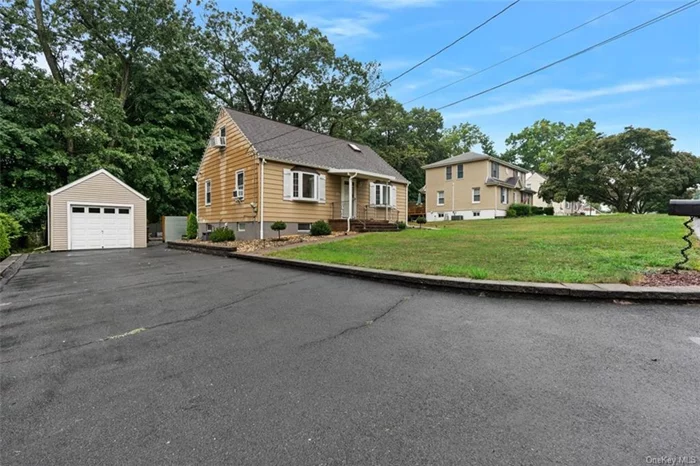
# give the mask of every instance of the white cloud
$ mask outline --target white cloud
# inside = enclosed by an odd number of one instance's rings
[[[462,76],[464,71],[454,70],[455,69],[438,68],[440,67],[431,69],[431,73],[433,76],[447,78],[452,77]],[[460,69],[465,70],[465,67]]]
[[[301,20],[314,27],[318,28],[331,39],[362,38],[370,37],[371,38],[378,37],[378,35],[372,28],[372,26],[381,22],[387,17],[383,14],[369,13],[361,13],[356,17],[328,17],[315,14],[309,14],[299,15],[296,19]]]
[[[686,84],[693,80],[677,77],[651,78],[643,81],[630,82],[608,87],[586,90],[553,89],[547,90],[506,103],[467,110],[462,112],[456,112],[444,114],[444,118],[469,118],[477,116],[492,115],[506,113],[520,109],[555,104],[578,102],[601,97],[618,95]]]

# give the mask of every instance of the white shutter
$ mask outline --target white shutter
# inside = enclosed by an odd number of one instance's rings
[[[391,185],[391,192],[390,196],[391,196],[390,202],[391,200],[391,206],[392,208],[396,208],[397,204],[397,201],[396,196],[397,190],[396,186]]]
[[[293,186],[292,173],[290,169],[284,169],[283,174],[283,200],[292,200],[292,192]]]
[[[318,195],[318,199],[320,203],[325,203],[326,201],[326,176],[324,175],[320,175],[319,178]]]
[[[376,187],[375,183],[369,183],[370,189],[370,205],[377,205],[378,200],[376,198]]]

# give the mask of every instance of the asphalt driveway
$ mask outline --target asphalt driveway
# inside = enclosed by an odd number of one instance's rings
[[[693,306],[629,305],[502,299],[420,290],[159,248],[33,255],[0,292],[0,464],[261,464],[643,464],[663,456],[700,456],[700,343],[700,308]]]

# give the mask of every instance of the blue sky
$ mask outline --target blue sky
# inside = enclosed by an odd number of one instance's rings
[[[478,125],[495,140],[498,150],[504,150],[505,137],[542,118],[573,123],[590,118],[597,122],[599,132],[614,133],[629,125],[669,130],[676,139],[676,148],[700,155],[700,5],[659,23],[531,77],[442,111],[447,126],[465,121]],[[497,1],[403,0],[303,1],[271,0],[263,3],[320,29],[327,34],[339,51],[360,60],[381,62],[385,78],[392,78],[466,32],[510,3]],[[545,1],[523,0],[498,18],[431,61],[392,84],[388,94],[404,102],[508,57],[616,7],[627,1]],[[437,107],[503,82],[596,43],[685,3],[681,1],[638,1],[575,32],[502,65],[407,106]],[[221,1],[221,7],[237,7],[249,13],[251,3],[239,1]]]

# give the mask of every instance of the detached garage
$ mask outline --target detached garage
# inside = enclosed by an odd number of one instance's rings
[[[55,251],[118,248],[141,248],[147,246],[147,231],[146,204],[148,199],[105,170],[101,169],[56,190],[48,194],[48,226],[50,250]]]

